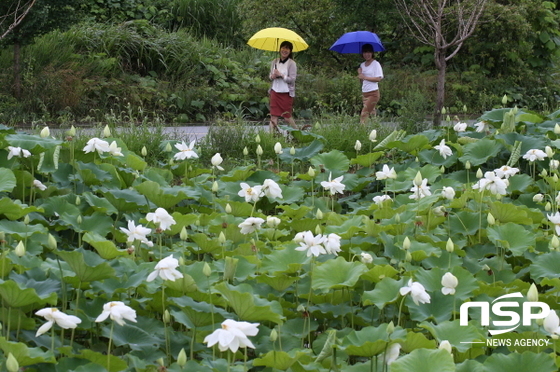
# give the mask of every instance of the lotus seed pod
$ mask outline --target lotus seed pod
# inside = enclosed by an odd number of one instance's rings
[[[202,271],[205,276],[208,277],[212,274],[212,272],[211,268],[207,262],[205,262],[203,266],[203,270]]]
[[[494,216],[490,213],[488,213],[487,217],[487,221],[490,226],[494,225],[496,222]]]
[[[188,238],[188,233],[185,226],[183,226],[180,232],[180,239],[184,241],[186,241]]]
[[[18,372],[19,368],[19,364],[17,360],[10,351],[6,360],[6,367],[8,371],[9,372]]]
[[[317,209],[316,216],[317,219],[322,220],[324,216],[323,212],[319,209]]]
[[[263,154],[263,150],[261,146],[262,145],[258,145],[256,151],[257,156],[261,156]]]
[[[295,155],[296,152],[295,147],[292,146],[290,149],[290,154],[291,156]]]
[[[177,364],[183,369],[187,362],[187,356],[184,348],[182,348],[179,353],[177,359]]]
[[[480,179],[481,178],[483,177],[483,173],[481,169],[479,167],[476,173],[476,177]]]
[[[230,204],[228,203],[227,203],[225,208],[225,212],[228,214],[231,214],[232,212],[232,208]]]
[[[452,253],[454,250],[454,244],[451,238],[448,238],[448,240],[446,244],[446,251],[450,253]]]
[[[243,155],[246,156],[249,154],[248,148],[246,147],[244,147],[243,151]]]
[[[407,237],[404,238],[402,245],[403,249],[407,250],[410,249],[411,244],[410,240],[407,235]]]
[[[104,128],[103,132],[103,136],[106,138],[111,136],[111,131],[108,125],[107,124]]]
[[[536,286],[535,283],[532,283],[528,291],[527,295],[527,299],[532,302],[538,302],[538,291]]]
[[[261,139],[259,134],[257,134],[255,138],[255,141],[258,145],[261,141]]]
[[[310,166],[308,170],[308,175],[313,178],[314,178],[316,174],[314,169]]]
[[[50,136],[50,131],[48,127],[46,126],[41,130],[40,135],[41,138],[46,138]]]
[[[143,157],[147,156],[147,152],[148,154],[146,146],[143,146],[141,150],[141,154]]]
[[[18,257],[22,257],[25,255],[26,251],[25,245],[24,245],[23,241],[20,241],[17,245],[14,251],[14,252]]]

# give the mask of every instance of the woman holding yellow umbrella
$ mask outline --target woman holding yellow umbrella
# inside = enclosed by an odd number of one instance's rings
[[[257,32],[248,42],[249,45],[259,49],[274,51],[279,51],[279,57],[274,59],[271,64],[269,77],[272,82],[269,90],[270,100],[270,129],[272,133],[278,132],[278,118],[283,117],[289,125],[296,129],[298,128],[292,116],[293,106],[293,102],[295,95],[295,83],[297,76],[297,65],[293,58],[293,52],[306,49],[308,46],[302,38],[293,31],[281,28],[269,28]]]

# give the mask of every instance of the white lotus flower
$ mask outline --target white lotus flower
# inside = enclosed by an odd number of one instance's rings
[[[451,295],[455,294],[455,288],[457,287],[458,283],[458,279],[452,273],[448,272],[442,276],[441,283],[442,287],[443,285],[442,292],[445,295]]]
[[[411,279],[410,279],[407,286],[400,288],[400,294],[404,296],[410,293],[413,300],[416,305],[418,305],[421,303],[430,303],[430,295],[426,291],[424,286],[420,282],[415,282]]]
[[[179,261],[172,256],[174,255],[171,255],[161,260],[156,264],[155,269],[147,278],[147,282],[150,282],[156,279],[158,276],[165,280],[175,281],[177,279],[183,278],[183,274],[176,269],[179,265]]]
[[[119,148],[116,141],[112,141],[110,145],[109,144],[108,152],[113,156],[124,156],[121,151],[121,150],[120,146]]]
[[[81,319],[75,316],[68,315],[60,311],[56,308],[43,308],[35,313],[36,315],[44,317],[47,321],[47,323],[43,324],[38,330],[35,336],[35,338],[45,333],[50,330],[55,323],[64,329],[73,329],[77,327],[77,325],[81,323]]]
[[[274,228],[278,227],[278,226],[281,222],[281,221],[278,217],[272,216],[267,216],[267,218],[266,222],[269,227]]]
[[[441,195],[445,198],[449,200],[453,200],[456,194],[454,189],[452,187],[444,186],[442,189]]]
[[[560,165],[560,161],[555,159],[551,159],[549,163],[549,166],[551,170],[556,170],[558,169]]]
[[[256,217],[250,217],[240,224],[237,226],[241,229],[241,233],[246,235],[254,232],[258,230],[264,222],[264,219]]]
[[[242,189],[238,192],[238,195],[245,198],[246,202],[257,202],[263,194],[262,190],[262,186],[250,186],[246,183],[241,182],[240,185]]]
[[[8,160],[15,156],[18,157],[22,157],[26,158],[31,156],[31,153],[27,150],[20,147],[18,147],[8,146],[8,149],[9,153],[7,157]]]
[[[372,142],[376,142],[377,135],[377,131],[375,129],[371,131],[369,135],[369,140]]]
[[[490,130],[488,123],[482,121],[474,124],[475,129],[476,127],[476,132],[482,133],[480,132],[486,132]]]
[[[507,179],[503,179],[499,177],[493,171],[489,171],[484,173],[484,178],[481,178],[474,186],[473,184],[473,189],[479,189],[479,191],[489,190],[492,194],[507,195],[507,186],[509,185],[509,181]]]
[[[362,252],[361,255],[361,262],[365,264],[371,264],[373,262],[373,258],[371,254],[364,252]]]
[[[459,133],[461,132],[465,132],[467,128],[467,123],[459,122],[458,123],[454,125],[453,129],[457,132]]]
[[[397,175],[394,169],[395,168],[389,168],[389,166],[385,164],[382,168],[382,171],[377,171],[376,173],[376,177],[378,180],[391,179],[396,179]]]
[[[555,310],[551,309],[549,313],[545,318],[543,322],[543,328],[549,333],[550,333],[553,338],[558,338],[558,335],[560,335],[560,319],[557,314]]]
[[[355,144],[354,149],[359,152],[361,150],[362,146],[361,142],[358,140],[356,140]]]
[[[40,181],[35,179],[33,182],[33,187],[37,188],[42,191],[46,190],[48,188]]]
[[[317,257],[322,254],[327,254],[327,252],[322,244],[324,243],[325,239],[321,234],[314,236],[311,231],[307,231],[302,233],[299,237],[301,239],[300,246],[294,249],[300,251],[307,251],[307,257],[313,256]],[[294,239],[298,238],[298,234]]]
[[[452,154],[452,151],[450,147],[445,144],[445,139],[442,139],[439,144],[439,145],[434,146],[434,149],[438,150],[441,156],[445,159],[449,156],[453,155]]]
[[[525,155],[523,155],[523,159],[525,159],[531,162],[533,162],[537,160],[541,161],[545,159],[547,156],[545,152],[539,149],[529,149]]]
[[[172,225],[176,224],[176,222],[172,216],[162,207],[156,209],[155,213],[148,213],[145,218],[149,221],[159,225],[160,230],[169,230]]]
[[[504,178],[506,179],[514,175],[519,172],[519,169],[514,167],[510,167],[506,165],[494,170],[495,174],[500,178]]]
[[[133,242],[138,239],[140,242],[144,243],[150,247],[152,247],[153,243],[147,239],[147,234],[151,233],[151,229],[144,227],[140,224],[136,226],[134,221],[128,220],[128,229],[121,227],[120,230],[124,232],[128,237],[127,242]]]
[[[234,320],[228,319],[221,323],[221,328],[216,330],[211,334],[205,337],[203,341],[208,347],[212,347],[213,345],[218,344],[219,350],[222,351],[230,350],[235,353],[240,347],[245,348],[249,347],[254,349],[255,347],[247,337],[248,336],[257,336],[259,323],[238,322]]]
[[[88,141],[86,145],[82,150],[86,153],[90,153],[96,151],[100,154],[101,154],[105,152],[109,152],[109,144],[107,141],[94,137]]]
[[[268,198],[276,198],[281,199],[283,198],[282,191],[280,187],[274,180],[270,179],[265,179],[265,181],[264,181],[261,189]]]
[[[417,200],[431,195],[430,186],[427,185],[428,179],[424,178],[420,184],[418,185],[413,186],[410,191],[414,194],[409,196],[410,199],[414,199]]]
[[[328,181],[322,181],[321,184],[326,190],[329,190],[331,195],[334,195],[335,193],[339,193],[343,194],[343,192],[346,186],[342,183],[341,182],[343,178],[343,176],[338,177],[333,180],[331,179],[332,177],[332,171],[329,175]]]
[[[399,343],[394,343],[389,346],[386,352],[385,357],[385,364],[390,365],[399,357],[401,346]]]
[[[195,144],[196,146],[196,140],[194,140],[189,143],[188,147],[184,141],[183,141],[179,144],[175,144],[175,148],[180,151],[174,155],[174,159],[179,160],[183,160],[193,158],[198,158],[198,156],[194,150]]]
[[[560,212],[556,212],[555,214],[551,215],[547,214],[548,220],[554,224],[555,226],[555,230],[556,234],[560,236]]]
[[[119,301],[114,301],[107,303],[103,306],[103,312],[96,318],[95,322],[101,322],[110,317],[110,319],[114,321],[121,326],[125,324],[125,319],[136,323],[136,314],[135,310],[130,307]]]
[[[216,153],[211,159],[211,163],[213,167],[215,167],[219,170],[224,170],[224,168],[219,165],[223,162],[223,158],[221,157],[220,153]]]
[[[282,146],[278,141],[274,146],[274,150],[277,155],[281,154],[283,153]]]
[[[388,200],[392,200],[390,196],[388,195],[378,195],[373,198],[374,203],[378,205],[381,205],[384,201]]]
[[[327,253],[332,254],[338,256],[338,252],[340,252],[341,251],[340,244],[341,237],[334,233],[330,233],[329,235],[325,237],[324,246]]]

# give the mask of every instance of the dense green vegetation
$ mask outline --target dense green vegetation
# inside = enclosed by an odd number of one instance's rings
[[[112,116],[127,116],[141,122],[145,120],[181,123],[211,121],[217,118],[265,120],[267,115],[268,62],[275,54],[252,49],[244,43],[257,30],[265,27],[280,26],[293,29],[308,41],[310,48],[296,55],[299,73],[295,112],[299,118],[319,117],[326,114],[356,115],[360,107],[359,85],[354,71],[360,60],[359,55],[341,55],[328,51],[329,46],[344,32],[360,29],[377,31],[388,51],[377,56],[384,68],[380,114],[389,117],[422,118],[431,113],[434,100],[436,75],[431,48],[423,46],[412,38],[391,0],[378,1],[374,5],[362,0],[345,1],[331,0],[310,3],[299,0],[272,3],[253,0],[173,0],[102,0],[94,2],[46,0],[32,11],[18,32],[2,41],[0,53],[0,121],[9,124],[38,122],[61,123],[72,121],[98,122]],[[558,107],[559,95],[558,67],[560,40],[558,2],[534,0],[491,0],[477,30],[448,66],[446,104],[451,113],[466,113],[475,117],[488,109],[499,106],[504,93],[509,95],[510,103],[524,108],[549,112]],[[14,50],[20,50],[19,64],[14,63]]]

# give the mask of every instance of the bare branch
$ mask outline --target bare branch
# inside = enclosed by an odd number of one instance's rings
[[[9,8],[8,13],[4,15],[0,15],[0,27],[6,22],[10,25],[7,27],[2,35],[0,35],[0,40],[4,38],[16,27],[21,23],[32,7],[35,4],[36,0],[30,0],[23,5],[21,0],[18,0],[13,6]]]

